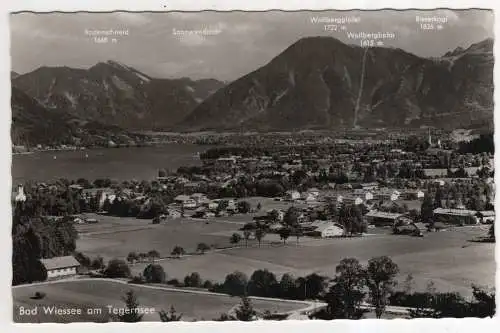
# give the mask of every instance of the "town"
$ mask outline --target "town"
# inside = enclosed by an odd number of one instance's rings
[[[494,242],[494,202],[492,137],[485,134],[458,144],[441,133],[436,136],[429,130],[408,137],[371,140],[333,140],[330,144],[315,144],[310,137],[294,138],[291,146],[280,135],[279,144],[269,144],[269,138],[257,145],[250,135],[246,144],[214,146],[199,154],[201,164],[168,171],[160,166],[156,180],[119,182],[109,179],[82,179],[20,184],[13,193],[14,215],[14,248],[20,247],[27,220],[37,217],[38,228],[50,228],[56,234],[64,235],[59,244],[42,244],[41,273],[36,270],[25,271],[24,257],[14,257],[14,285],[43,280],[61,280],[79,278],[130,278],[137,283],[156,281],[178,288],[196,287],[229,294],[240,294],[237,286],[227,286],[230,274],[251,274],[252,266],[270,274],[303,273],[305,281],[325,278],[336,258],[348,258],[357,252],[362,256],[379,251],[389,244],[384,253],[399,256],[398,252],[388,252],[390,247],[408,247],[402,252],[427,250],[445,251],[451,246],[471,247]],[[287,271],[289,259],[269,252],[285,251],[299,260],[310,258],[315,264],[313,269]],[[241,255],[255,262],[246,267],[223,253],[247,251]],[[314,292],[283,297],[304,300],[322,297],[321,287]],[[335,249],[332,257],[317,256],[315,249]],[[260,267],[254,263],[263,256],[275,259]],[[281,293],[259,292],[252,296],[277,297]],[[319,305],[315,311],[308,311],[308,316],[327,310]],[[409,311],[395,310],[392,315],[408,316]],[[471,286],[458,286],[465,294]],[[412,267],[403,269],[413,278]],[[222,260],[214,268],[212,260]],[[426,289],[434,283],[427,279]],[[415,292],[424,293],[424,287]]]

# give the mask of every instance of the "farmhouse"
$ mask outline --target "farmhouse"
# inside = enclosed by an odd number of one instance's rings
[[[408,200],[416,200],[423,199],[425,195],[424,191],[419,190],[407,189],[401,192],[401,199]]]
[[[365,201],[369,201],[374,199],[373,193],[367,190],[361,189],[355,189],[354,192],[355,195],[360,197],[361,198]]]
[[[396,190],[382,189],[375,195],[376,200],[383,201],[389,200],[394,201],[398,199],[400,195],[400,192]]]
[[[477,214],[477,216],[481,219],[481,223],[489,224],[494,223],[495,217],[495,211],[479,211]]]
[[[174,219],[182,217],[182,213],[175,209],[169,209],[167,210],[168,214],[168,217]]]
[[[197,205],[195,200],[190,197],[186,195],[179,195],[173,199],[178,204],[185,208],[196,208]]]
[[[309,224],[308,228],[313,229],[307,233],[309,236],[325,238],[342,236],[344,233],[344,229],[340,226],[330,221],[322,221],[318,220],[313,222],[314,223]]]
[[[301,198],[300,192],[294,190],[290,190],[286,192],[285,196],[285,200],[297,200]]]
[[[344,229],[339,226],[332,223],[325,223],[325,224],[318,227],[313,231],[319,233],[322,238],[338,237],[343,235],[344,233]]]
[[[44,267],[47,272],[47,279],[51,279],[61,277],[65,277],[75,275],[77,274],[77,269],[80,265],[78,261],[72,256],[65,256],[63,257],[56,257],[48,259],[40,259],[40,261]]]
[[[478,224],[479,220],[476,215],[478,213],[475,211],[463,209],[451,209],[437,208],[433,211],[435,220],[441,222],[449,224],[460,225],[465,225]]]
[[[359,205],[363,203],[363,199],[358,196],[352,195],[348,195],[344,196],[340,195],[337,198],[337,202],[340,203],[342,203],[346,205]]]
[[[365,183],[361,184],[362,189],[368,191],[370,191],[378,189],[378,183],[374,182],[370,183]]]
[[[379,211],[369,211],[365,216],[366,223],[369,225],[384,226],[393,226],[395,223],[403,214],[395,213],[391,213]]]

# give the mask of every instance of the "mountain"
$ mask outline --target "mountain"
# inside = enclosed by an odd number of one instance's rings
[[[63,111],[57,110],[48,110],[37,101],[16,87],[12,87],[11,101],[12,115],[11,137],[13,145],[28,145],[41,144],[48,145],[71,144],[98,145],[107,145],[111,139],[114,143],[130,144],[142,138],[140,135],[130,134],[115,126],[104,125],[98,122],[79,119]]]
[[[361,127],[415,127],[426,125],[441,127],[467,126],[477,124],[491,123],[493,112],[493,40],[485,40],[466,49],[458,49],[442,57],[431,59],[419,57],[399,49],[378,47],[366,48],[345,44],[332,37],[309,37],[301,39],[289,47],[267,64],[220,89],[198,106],[179,124],[178,129],[186,131],[203,130],[274,130],[327,129]]]
[[[12,80],[12,85],[20,89],[38,101],[41,105],[50,110],[57,109],[82,119],[98,121],[104,124],[115,125],[129,129],[147,129],[167,127],[172,125],[181,120],[205,98],[211,93],[222,87],[223,83],[217,80],[161,79],[153,78],[133,68],[115,61],[100,62],[88,69],[79,69],[67,67],[42,67],[32,72],[17,77]]]

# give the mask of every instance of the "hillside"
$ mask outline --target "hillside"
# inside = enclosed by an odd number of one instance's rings
[[[66,112],[78,118],[119,126],[128,129],[147,129],[168,127],[181,120],[205,98],[224,85],[221,81],[213,80],[203,80],[195,81],[188,79],[158,79],[152,78],[129,66],[114,61],[100,62],[88,69],[79,69],[67,67],[42,67],[32,72],[13,78],[12,85],[23,91],[35,99],[44,107],[50,110],[55,109]]]
[[[70,144],[85,145],[93,145],[106,146],[111,139],[114,143],[130,144],[142,140],[141,136],[130,134],[117,127],[113,126],[104,125],[97,122],[84,120],[77,118],[59,110],[48,110],[35,100],[17,88],[12,86],[11,104],[12,114],[11,136],[13,145],[33,145],[37,144],[50,145]]]
[[[493,112],[493,42],[489,39],[465,49],[458,49],[438,59],[422,58],[399,49],[375,47],[367,49],[343,43],[331,37],[308,37],[296,42],[264,66],[240,78],[210,96],[182,121],[178,128],[185,131],[251,129],[264,130],[326,129],[361,127],[415,127],[426,125],[445,127],[480,125],[491,123]]]

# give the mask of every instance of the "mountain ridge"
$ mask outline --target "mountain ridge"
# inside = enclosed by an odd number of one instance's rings
[[[416,127],[424,125],[446,126],[460,126],[491,121],[493,102],[493,41],[489,39],[474,44],[455,54],[432,59],[420,57],[400,49],[379,47],[365,48],[346,44],[332,37],[307,37],[299,40],[284,50],[265,65],[232,82],[209,97],[192,111],[176,128],[183,131],[212,130],[283,130],[306,129],[333,129],[341,127]]]
[[[76,117],[83,119],[102,122],[103,124],[120,126],[126,129],[150,129],[156,127],[160,128],[171,126],[182,119],[207,96],[223,86],[223,82],[213,79],[192,80],[188,79],[164,79],[154,78],[139,71],[132,67],[113,60],[103,61],[85,69],[62,66],[53,67],[43,66],[38,68],[31,72],[12,78],[12,85],[20,89],[36,100],[47,109],[56,109],[64,111]]]

